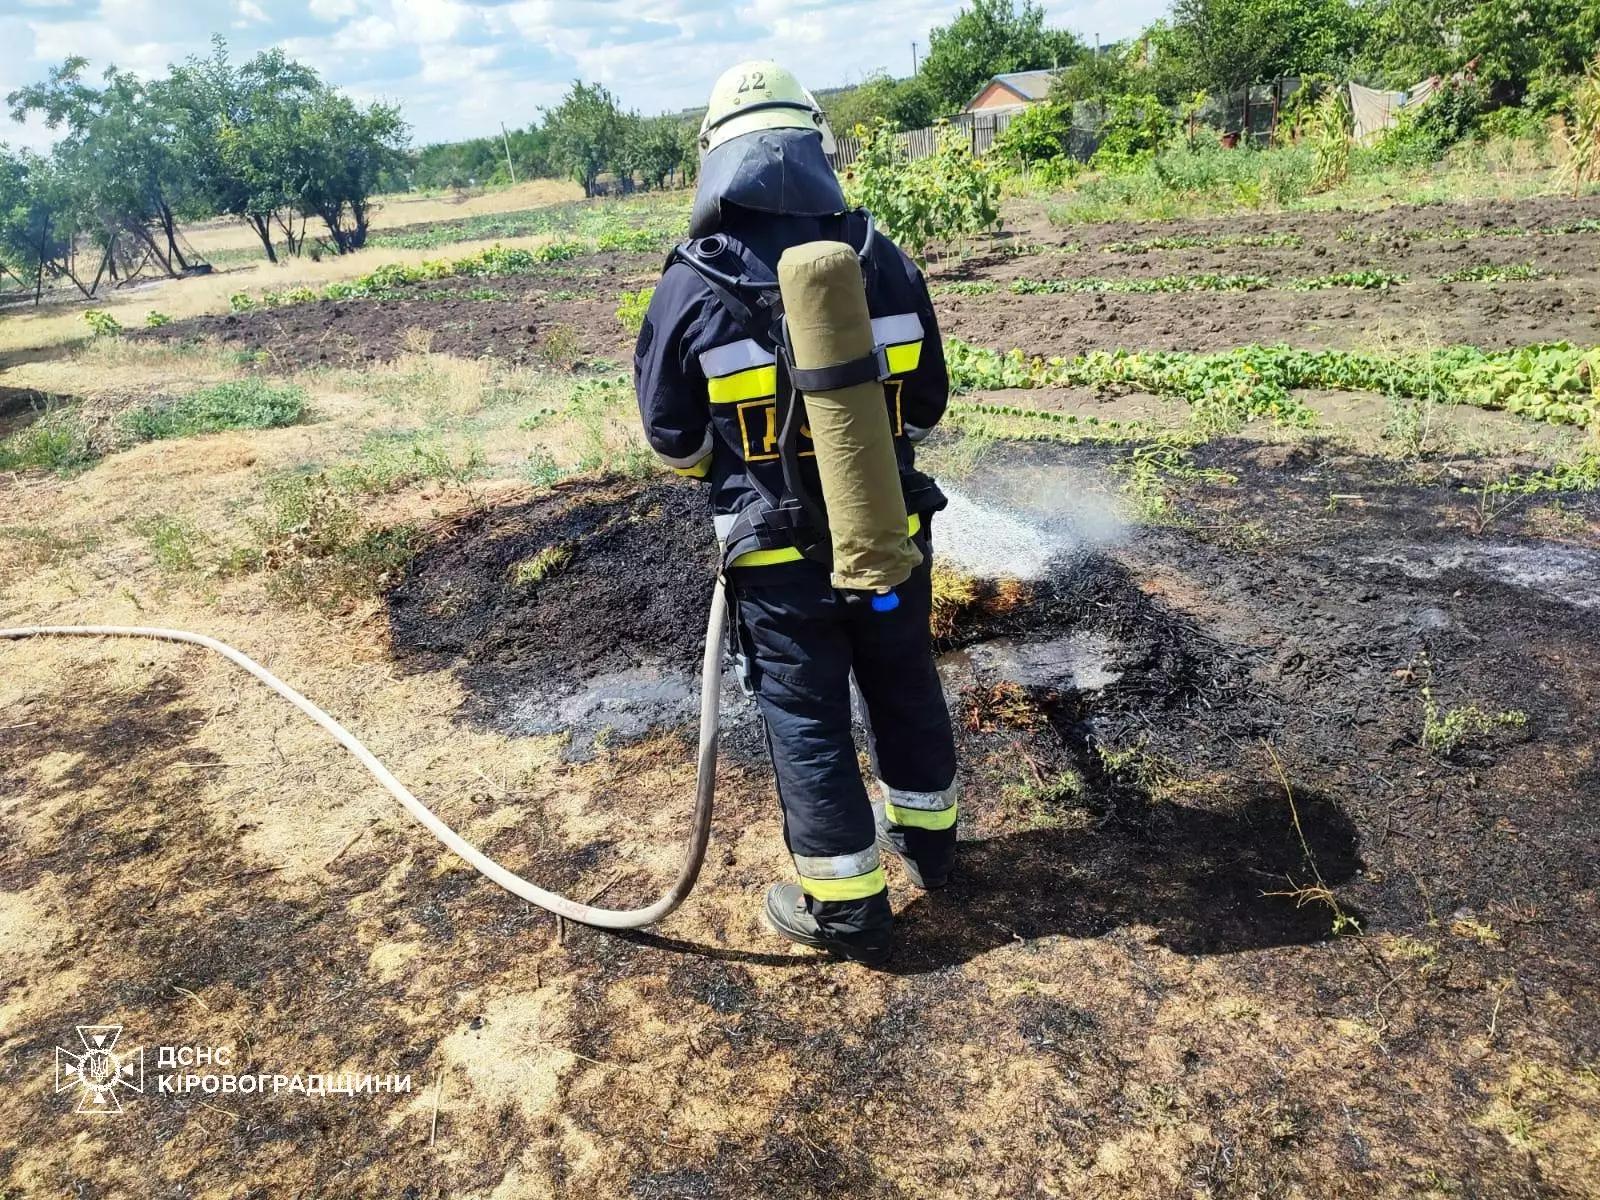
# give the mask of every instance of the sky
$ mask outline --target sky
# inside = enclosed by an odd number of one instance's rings
[[[922,0],[608,0],[0,0],[0,95],[44,78],[49,68],[71,55],[84,55],[94,76],[110,64],[149,77],[189,55],[206,52],[212,33],[224,35],[236,60],[277,45],[362,101],[377,99],[400,103],[416,144],[460,139],[528,125],[578,77],[605,83],[624,105],[650,114],[701,105],[719,71],[745,58],[774,58],[792,68],[812,90],[855,82],[879,68],[903,76],[912,70],[912,42],[925,51],[929,27],[949,21],[962,4]],[[1108,41],[1134,34],[1166,10],[1169,0],[1080,0],[1045,4],[1051,24]],[[36,121],[18,125],[0,111],[0,143],[43,149],[54,136]]]

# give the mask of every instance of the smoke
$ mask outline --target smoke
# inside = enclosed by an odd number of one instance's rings
[[[1105,481],[1091,474],[1059,467],[1001,466],[990,461],[962,488],[942,486],[950,504],[935,520],[936,555],[965,573],[981,578],[1037,579],[1088,554],[1126,540],[1130,527]]]

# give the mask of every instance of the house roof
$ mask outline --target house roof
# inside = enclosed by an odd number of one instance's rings
[[[991,86],[997,84],[1016,95],[1021,102],[1037,102],[1047,98],[1056,70],[1042,69],[998,74],[989,79],[968,102],[969,106]]]

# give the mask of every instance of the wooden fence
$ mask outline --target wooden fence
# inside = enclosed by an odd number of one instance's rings
[[[961,114],[948,123],[897,134],[897,139],[908,160],[914,161],[930,157],[937,151],[939,138],[944,128],[959,131],[967,140],[971,150],[976,156],[986,153],[992,146],[998,134],[1006,128],[1019,110],[994,113]],[[841,135],[836,138],[837,148],[832,160],[836,170],[844,170],[853,164],[861,154],[861,141],[853,135]]]

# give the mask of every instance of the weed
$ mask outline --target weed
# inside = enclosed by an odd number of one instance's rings
[[[615,314],[627,332],[632,335],[638,335],[642,328],[645,317],[654,294],[654,287],[647,287],[634,292],[622,291]]]
[[[531,557],[513,564],[507,574],[508,583],[514,587],[524,588],[536,585],[562,569],[571,561],[574,551],[570,545],[558,544],[541,550]]]
[[[308,404],[304,390],[294,385],[276,386],[258,378],[224,382],[194,391],[169,404],[137,408],[122,417],[123,428],[136,439],[145,441],[175,438],[235,429],[261,429],[282,427],[300,422]]]
[[[554,456],[546,447],[537,446],[530,452],[528,460],[524,465],[522,471],[523,476],[536,487],[547,488],[567,477],[570,473],[559,465]]]
[[[135,532],[146,538],[158,566],[165,571],[178,574],[193,572],[198,566],[200,561],[199,551],[208,541],[192,522],[179,518],[159,516],[138,521],[134,526]]]
[[[72,414],[61,410],[47,410],[45,414],[28,427],[0,442],[0,470],[44,469],[67,475],[88,468],[98,457],[88,439],[86,431]]]
[[[1185,440],[1169,438],[1136,447],[1115,469],[1124,479],[1124,492],[1133,502],[1136,513],[1146,523],[1169,522],[1172,516],[1171,481],[1199,482],[1228,485],[1237,481],[1234,476],[1220,469],[1195,467]]]
[[[169,315],[153,310],[146,315],[144,322],[145,326],[149,328],[159,328],[171,323],[172,319]]]
[[[375,439],[369,443],[359,460],[331,468],[326,473],[330,484],[342,493],[354,495],[377,495],[390,493],[425,481],[436,481],[454,486],[462,486],[482,473],[487,461],[481,446],[471,444],[459,459],[438,437],[406,434]]]
[[[410,526],[383,528],[369,524],[359,508],[325,474],[287,475],[267,480],[263,489],[266,510],[257,527],[263,546],[259,563],[270,572],[274,591],[292,600],[322,608],[334,608],[371,594],[389,582],[409,561],[421,544],[417,532]]]
[[[571,369],[584,358],[583,339],[576,329],[569,324],[559,323],[545,330],[538,343],[537,350],[540,360],[551,366],[566,370]]]
[[[96,309],[89,309],[84,314],[84,318],[91,331],[92,335],[96,337],[113,337],[119,335],[123,332],[123,327],[110,313]]]
[[[1447,758],[1465,745],[1486,738],[1498,729],[1521,729],[1526,727],[1529,717],[1520,710],[1510,710],[1491,714],[1473,704],[1444,710],[1439,709],[1429,686],[1422,687],[1424,703],[1424,718],[1421,739],[1424,748],[1439,757]]]
[[[1359,921],[1341,907],[1337,898],[1325,882],[1303,830],[1293,790],[1284,767],[1275,747],[1269,741],[1264,743],[1278,780],[1285,793],[1293,826],[1301,846],[1304,862],[1311,872],[1313,883],[1309,885],[1298,885],[1290,878],[1290,890],[1263,894],[1294,898],[1297,909],[1307,903],[1324,903],[1331,911],[1333,916],[1331,932],[1335,935],[1361,932]]]

